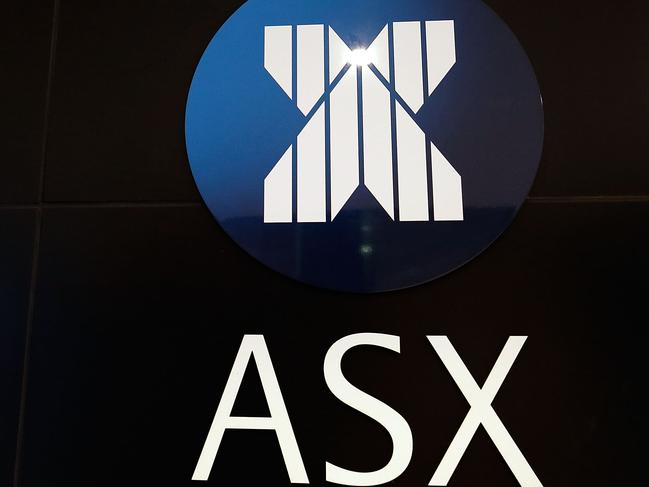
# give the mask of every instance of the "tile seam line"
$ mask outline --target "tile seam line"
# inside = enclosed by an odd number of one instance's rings
[[[649,195],[605,195],[601,196],[554,196],[544,197],[534,196],[528,197],[525,201],[532,204],[561,204],[565,203],[586,204],[609,203],[640,203],[649,202]]]
[[[177,202],[119,202],[114,202],[80,203],[69,202],[51,203],[43,203],[39,206],[45,209],[56,209],[60,208],[64,209],[71,208],[86,208],[90,209],[113,208],[172,208],[195,207],[202,207],[203,203],[198,201],[186,202],[179,201]]]
[[[53,0],[52,32],[51,33],[48,72],[48,77],[46,90],[43,126],[43,135],[41,143],[41,159],[39,185],[39,203],[42,204],[45,198],[45,177],[47,158],[47,152],[49,140],[49,131],[51,112],[52,96],[52,92],[56,63],[56,52],[58,43],[59,21],[60,0]]]
[[[40,170],[38,186],[38,204],[35,210],[34,235],[32,254],[32,261],[25,327],[25,339],[23,357],[23,365],[17,430],[16,435],[16,446],[14,460],[13,487],[19,487],[21,480],[20,476],[23,458],[24,444],[25,419],[31,345],[35,307],[35,300],[43,219],[43,210],[42,205],[44,198],[45,174],[51,106],[52,91],[58,39],[60,0],[53,0],[53,4],[47,77],[44,111],[42,129]]]
[[[155,208],[196,208],[203,207],[204,203],[198,201],[158,202],[133,202],[124,201],[120,202],[70,202],[50,203],[0,204],[0,211],[5,210],[29,210],[52,209],[93,209],[128,208],[138,209]],[[630,195],[626,196],[620,195],[613,195],[609,196],[563,196],[541,197],[529,197],[523,202],[533,204],[562,204],[569,203],[586,204],[590,203],[594,204],[601,203],[642,203],[649,202],[649,195]]]

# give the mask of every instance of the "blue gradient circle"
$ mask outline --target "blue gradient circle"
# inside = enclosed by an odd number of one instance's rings
[[[272,269],[303,282],[335,290],[368,293],[405,288],[435,279],[461,266],[482,252],[509,226],[528,193],[539,165],[543,140],[543,110],[538,84],[525,52],[509,28],[479,0],[249,0],[221,28],[209,44],[195,72],[186,108],[186,141],[191,168],[204,201],[225,231],[247,252]],[[330,24],[348,45],[369,45],[387,23],[416,20],[454,20],[457,62],[414,119],[462,177],[464,222],[393,222],[364,187],[358,190],[332,223],[263,224],[264,180],[306,123],[304,117],[264,68],[264,27],[270,25]]]

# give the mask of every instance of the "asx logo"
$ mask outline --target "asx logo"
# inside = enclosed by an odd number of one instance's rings
[[[245,335],[242,341],[191,480],[207,481],[226,430],[270,430],[276,433],[291,483],[308,485],[309,481],[264,337],[260,335]],[[431,479],[428,486],[447,486],[456,468],[478,429],[482,425],[519,483],[523,487],[543,487],[540,481],[494,409],[492,403],[528,337],[510,336],[484,384],[480,387],[446,336],[427,336],[428,340],[471,407]],[[324,359],[323,371],[327,387],[337,399],[378,422],[389,432],[393,446],[392,456],[385,466],[375,471],[365,472],[354,471],[326,462],[325,474],[327,483],[349,486],[373,486],[385,484],[394,480],[406,470],[413,455],[413,436],[408,422],[393,408],[350,383],[344,375],[341,366],[345,354],[352,349],[361,346],[375,346],[400,354],[400,337],[376,333],[361,333],[343,337],[330,347]],[[251,359],[255,361],[270,413],[270,417],[241,417],[231,415],[247,366]]]
[[[492,244],[510,225],[526,199],[537,172],[543,146],[543,106],[538,83],[528,56],[510,29],[480,0],[247,0],[216,33],[199,62],[189,91],[185,120],[187,151],[192,174],[206,206],[226,233],[251,256],[277,272],[307,284],[343,292],[374,293],[407,288],[437,279],[468,263]]]
[[[413,119],[456,62],[454,21],[448,20],[421,22],[396,22],[386,25],[368,47],[353,49],[346,45],[333,28],[324,25],[266,26],[264,34],[264,67],[306,118],[305,126],[264,180],[264,223],[292,223],[295,203],[298,223],[315,223],[333,221],[359,186],[365,186],[392,220],[412,222],[430,221],[430,197],[434,221],[463,221],[464,217],[461,177]]]

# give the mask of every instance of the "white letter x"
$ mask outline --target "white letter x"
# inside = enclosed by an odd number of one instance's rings
[[[429,486],[446,486],[480,424],[482,424],[518,481],[522,487],[543,487],[539,480],[492,407],[491,404],[521,349],[527,337],[510,337],[495,364],[482,389],[477,384],[447,337],[441,336],[429,336],[428,339],[471,406],[470,410],[459,429],[430,482]]]

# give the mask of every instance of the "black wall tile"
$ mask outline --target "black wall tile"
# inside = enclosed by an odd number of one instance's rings
[[[193,72],[202,52],[217,29],[239,5],[238,1],[177,2],[121,1],[101,5],[71,0],[63,0],[53,99],[53,113],[46,180],[46,196],[49,201],[190,200],[199,199],[186,160],[184,141],[184,107]],[[649,143],[643,132],[649,124],[649,72],[645,66],[644,46],[649,42],[649,32],[643,27],[649,15],[649,4],[640,0],[618,3],[601,1],[561,4],[491,0],[487,3],[508,23],[524,45],[535,68],[544,97],[546,121],[545,152],[533,194],[539,196],[649,194],[649,176],[645,156],[649,151]]]
[[[0,132],[1,136],[0,151],[0,204],[33,202],[39,199],[39,184],[41,169],[43,134],[50,53],[53,0],[24,0],[19,2],[5,2],[0,17],[0,95],[2,102],[0,113]]]
[[[218,28],[238,6],[240,2],[204,1],[198,2],[123,0],[102,3],[71,0],[62,0],[55,75],[52,99],[52,121],[49,133],[45,192],[47,201],[113,201],[194,200],[198,199],[186,156],[184,138],[184,117],[185,103],[194,71],[203,51]]]
[[[33,243],[35,224],[35,212],[30,210],[11,211],[7,210],[0,210],[0,397],[0,485],[10,486],[13,478],[23,369],[28,301],[32,269]]]
[[[372,421],[341,404],[326,392],[321,365],[328,346],[347,333],[370,331],[401,335],[401,355],[371,349],[354,351],[343,365],[349,379],[399,410],[413,426],[415,450],[410,468],[394,485],[426,485],[469,407],[425,338],[427,334],[448,335],[479,382],[485,379],[508,335],[530,336],[493,405],[545,485],[639,485],[648,420],[639,411],[644,381],[645,282],[649,264],[649,203],[527,204],[511,229],[482,256],[441,280],[406,291],[374,296],[345,295],[307,287],[267,270],[234,245],[203,207],[45,208],[20,486],[193,485],[190,478],[243,333],[265,334],[312,484],[324,485],[324,460],[359,469],[377,469],[390,455],[389,437]],[[198,201],[184,147],[184,107],[194,69],[210,38],[241,2],[120,0],[102,4],[61,0],[45,178],[47,202]],[[649,71],[647,65],[649,2],[559,2],[488,0],[522,42],[537,72],[545,104],[546,144],[533,196],[648,195]],[[0,17],[3,103],[0,128],[5,135],[0,150],[0,204],[37,202],[53,8],[52,1],[26,1],[5,6]],[[0,485],[11,485],[36,211],[1,211],[0,216],[0,351],[2,398],[0,402]],[[208,485],[285,485],[288,478],[273,434],[227,432]],[[453,485],[517,485],[485,431],[478,431],[453,478]],[[250,369],[235,412],[256,415],[265,413],[258,379]]]
[[[523,44],[534,67],[541,87],[545,113],[545,139],[543,160],[533,191],[534,196],[597,195],[649,195],[649,167],[647,160],[649,145],[646,129],[649,125],[649,69],[646,62],[646,47],[649,43],[649,30],[646,26],[649,15],[649,2],[642,0],[629,0],[622,2],[608,2],[604,0],[563,2],[500,0],[487,0],[488,4],[504,19]]]
[[[350,380],[402,412],[414,430],[415,452],[410,468],[394,485],[426,485],[469,407],[425,339],[426,334],[448,335],[479,382],[484,380],[509,334],[530,336],[493,405],[546,486],[626,485],[638,478],[647,422],[635,412],[643,384],[642,349],[646,336],[643,304],[644,282],[649,266],[648,204],[605,205],[535,204],[526,206],[512,228],[484,254],[460,270],[432,283],[405,291],[373,296],[356,296],[323,291],[298,284],[264,268],[235,246],[202,207],[46,210],[45,216],[29,385],[23,477],[25,487],[93,485],[192,485],[190,478],[243,333],[265,334],[312,484],[324,485],[324,460],[359,469],[379,467],[390,455],[390,439],[376,423],[341,404],[326,392],[321,364],[329,344],[349,333],[370,331],[401,335],[402,354],[370,349],[354,351],[343,365]],[[215,464],[209,485],[283,485],[288,479],[272,432],[227,432]],[[452,485],[517,485],[486,433],[479,431],[456,472]],[[237,408],[240,414],[261,414],[259,385],[251,372]]]

